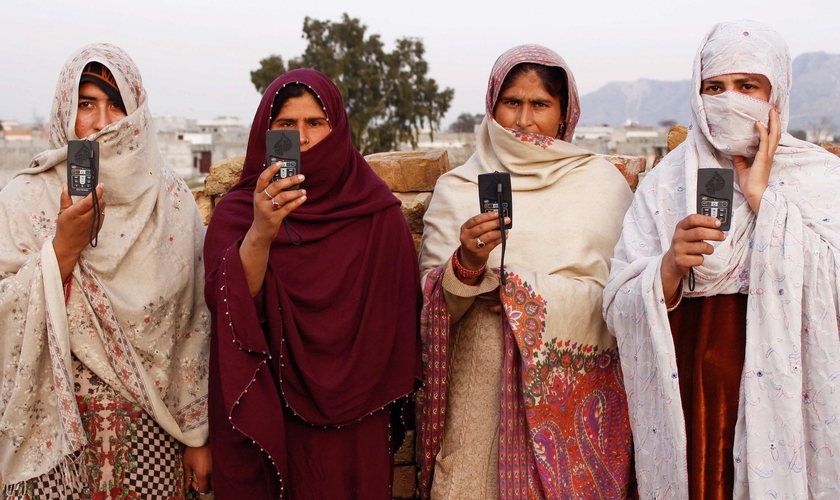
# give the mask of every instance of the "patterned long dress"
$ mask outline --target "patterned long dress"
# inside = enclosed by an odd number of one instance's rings
[[[73,364],[76,398],[89,444],[78,458],[86,485],[72,485],[55,470],[26,482],[25,495],[12,499],[41,500],[90,499],[94,500],[115,499],[151,499],[184,500],[198,498],[194,491],[186,489],[182,459],[182,445],[163,430],[140,406],[124,397],[104,382],[74,357]],[[67,497],[67,491],[73,492]]]

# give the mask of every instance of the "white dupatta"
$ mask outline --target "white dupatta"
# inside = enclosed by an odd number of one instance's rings
[[[733,228],[701,267],[695,268],[697,287],[693,292],[683,288],[686,297],[748,292],[747,337],[734,449],[735,498],[840,498],[840,383],[840,336],[838,328],[838,263],[840,259],[840,159],[820,148],[784,134],[773,161],[769,183],[756,218],[741,193],[736,194]],[[700,48],[694,66],[691,125],[686,142],[667,156],[643,181],[626,216],[604,296],[605,319],[618,340],[634,435],[637,478],[642,499],[688,498],[685,422],[682,409],[674,347],[660,277],[661,256],[669,249],[676,223],[695,211],[697,168],[704,167],[732,168],[731,160],[713,149],[707,139],[708,127],[699,94],[702,65],[717,64],[716,73],[758,73],[767,76],[773,87],[771,102],[779,108],[783,130],[787,124],[791,66],[787,47],[774,30],[749,21],[719,24],[710,31]]]
[[[204,228],[190,191],[181,179],[162,161],[139,72],[127,54],[113,45],[97,44],[81,48],[64,66],[57,87],[51,118],[51,150],[41,153],[0,194],[0,365],[4,368],[0,394],[0,468],[7,493],[13,491],[25,481],[57,468],[69,483],[80,480],[73,455],[87,444],[75,396],[70,353],[117,391],[138,404],[170,435],[189,446],[202,446],[207,440],[206,404],[209,343],[209,315],[204,303],[202,249]],[[52,245],[62,186],[66,178],[67,139],[73,139],[81,70],[90,61],[99,61],[112,70],[129,115],[90,137],[100,143],[100,181],[105,184],[105,217],[97,248],[86,247],[72,273],[70,293],[66,298]]]

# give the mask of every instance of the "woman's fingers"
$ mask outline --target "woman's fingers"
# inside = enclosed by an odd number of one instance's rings
[[[721,223],[717,218],[709,216],[697,214],[690,214],[679,222],[676,227],[677,231],[682,230],[687,231],[696,228],[708,228],[715,229],[720,227]]]
[[[499,216],[497,212],[487,212],[485,213],[479,214],[467,220],[461,228],[465,229],[469,231],[476,230],[480,227],[484,227],[488,229],[481,230],[478,234],[494,229],[498,228],[498,220]],[[510,218],[505,218],[507,224],[510,222]]]
[[[273,176],[278,172],[281,167],[281,163],[275,163],[266,168],[258,178],[255,191],[260,192],[267,191],[268,195],[274,196],[290,188],[295,185],[299,184],[305,180],[305,176],[300,174],[275,181],[272,181]]]
[[[284,197],[282,201],[276,197],[275,198],[279,206],[274,211],[274,217],[285,218],[290,213],[301,205],[307,199],[305,190],[298,190],[293,197]]]
[[[775,107],[770,112],[768,121],[769,129],[769,150],[768,152],[772,157],[775,153],[775,151],[779,144],[781,136],[781,126],[778,112]]]
[[[708,241],[721,241],[725,240],[725,234],[716,228],[720,226],[720,221],[713,217],[696,214],[691,214],[678,223],[668,252],[673,262],[683,274],[691,267],[702,265],[704,259],[703,255],[711,255],[714,251],[714,247]]]
[[[689,242],[690,243],[702,241],[722,241],[725,239],[725,235],[721,230],[704,227],[695,227],[684,231],[678,238],[681,241]]]
[[[267,191],[274,196],[288,190],[294,191],[293,187],[302,183],[305,179],[304,175],[299,174],[294,176],[271,182],[268,186]],[[275,164],[272,168],[277,167],[279,168],[279,164]]]

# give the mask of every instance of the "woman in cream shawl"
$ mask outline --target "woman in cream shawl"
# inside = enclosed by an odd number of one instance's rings
[[[694,62],[691,99],[692,115],[687,140],[667,156],[639,185],[616,250],[604,301],[606,320],[618,339],[633,428],[640,493],[644,499],[729,498],[840,498],[840,356],[838,289],[840,160],[821,148],[784,134],[788,122],[791,61],[786,44],[774,30],[753,21],[716,24],[703,40]],[[734,169],[736,180],[731,229],[724,235],[710,217],[695,214],[698,168]],[[692,265],[696,284],[669,278],[677,268],[687,276]],[[753,92],[766,84],[772,87],[762,95]]]
[[[491,74],[486,99],[486,117],[477,134],[477,151],[465,164],[440,177],[426,216],[420,263],[425,283],[422,325],[425,385],[418,399],[420,405],[421,487],[424,497],[459,499],[588,498],[624,498],[631,478],[631,439],[615,344],[600,315],[601,297],[612,249],[619,236],[620,218],[632,196],[627,183],[612,164],[570,144],[579,115],[578,96],[574,79],[563,59],[546,47],[528,45],[512,48],[498,59]],[[506,286],[500,288],[500,225],[493,214],[478,216],[477,175],[495,171],[511,173],[514,219],[505,251]],[[552,124],[541,118],[545,110],[556,110]],[[542,74],[556,74],[550,82]]]
[[[126,53],[113,45],[88,45],[71,56],[61,72],[51,113],[50,150],[41,153],[0,192],[0,366],[4,367],[0,396],[0,469],[6,498],[81,498],[128,495],[150,498],[184,498],[186,481],[181,463],[182,444],[187,446],[187,467],[193,466],[208,438],[206,405],[209,339],[209,319],[203,296],[202,243],[205,231],[189,188],[162,160],[139,71]],[[67,231],[91,197],[72,203],[62,186],[66,181],[67,141],[77,139],[81,74],[95,62],[100,76],[117,90],[120,102],[110,104],[126,116],[85,138],[99,143],[102,220],[97,247],[86,246],[63,279],[57,232]],[[91,224],[87,224],[81,237],[88,239]]]

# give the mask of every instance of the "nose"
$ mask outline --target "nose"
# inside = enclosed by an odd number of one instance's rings
[[[93,127],[96,132],[102,131],[101,130],[111,123],[110,117],[108,111],[106,107],[100,107],[97,112]]]
[[[299,132],[300,140],[300,145],[301,151],[306,150],[310,141],[305,125],[300,125],[296,128]]]
[[[516,125],[520,130],[525,131],[533,125],[533,111],[529,105],[524,105],[520,107],[518,112]]]

